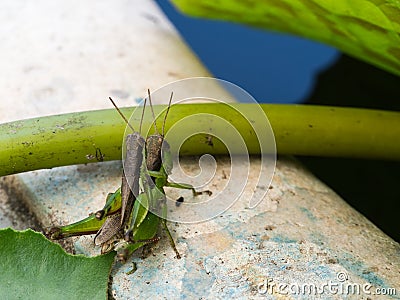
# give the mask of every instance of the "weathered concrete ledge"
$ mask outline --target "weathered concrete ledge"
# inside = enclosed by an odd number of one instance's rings
[[[126,265],[115,264],[113,274],[113,294],[118,299],[156,296],[169,298],[202,297],[209,299],[230,297],[239,298],[265,297],[263,284],[267,282],[278,285],[298,286],[311,285],[321,288],[330,282],[346,288],[351,285],[367,288],[372,293],[378,288],[399,288],[400,276],[400,246],[381,231],[291,158],[281,158],[278,162],[272,185],[267,197],[254,209],[248,209],[248,199],[254,187],[256,177],[251,178],[241,198],[224,214],[207,222],[196,224],[169,224],[183,258],[178,261],[162,231],[163,239],[151,248],[151,256],[141,258],[141,250],[133,256],[139,270],[130,276],[125,273],[132,267],[130,260]],[[21,189],[29,190],[29,201],[38,218],[47,226],[79,220],[103,205],[106,194],[120,185],[121,166],[117,161],[34,172],[19,177]],[[224,187],[228,178],[224,175],[229,174],[229,159],[221,157],[217,159],[218,166],[214,179],[207,188],[215,192]],[[74,238],[75,252],[93,255],[100,251],[93,246],[93,237]],[[194,172],[197,162],[192,158],[185,158],[182,164],[185,169]],[[321,297],[341,299],[344,294],[324,292]],[[280,291],[275,287],[272,298],[278,298]],[[375,298],[373,294],[369,295],[361,291],[359,296]],[[350,293],[349,298],[358,300],[358,295]],[[254,158],[252,164],[259,164]],[[169,192],[178,195],[179,191]],[[296,298],[302,295],[291,295]]]
[[[291,158],[279,158],[269,195],[254,209],[247,209],[248,198],[256,186],[257,168],[252,170],[246,190],[232,208],[211,221],[192,225],[178,224],[170,225],[183,259],[177,260],[166,239],[154,245],[149,256],[142,260],[140,252],[133,257],[139,268],[133,275],[126,274],[132,265],[116,265],[113,271],[112,292],[116,299],[153,297],[173,299],[182,298],[308,298],[301,293],[291,294],[288,288],[314,285],[321,289],[330,282],[344,288],[352,286],[368,290],[348,294],[327,292],[317,297],[324,298],[375,299],[391,298],[372,294],[376,288],[395,288],[400,294],[400,245],[388,237]],[[173,28],[152,1],[87,1],[80,4],[78,9],[72,1],[58,4],[46,0],[34,3],[9,1],[7,12],[2,18],[3,24],[13,24],[13,33],[1,44],[3,72],[9,75],[1,81],[0,86],[12,103],[4,101],[0,103],[0,122],[44,115],[110,107],[106,100],[109,95],[119,97],[121,106],[129,105],[143,96],[147,88],[157,88],[173,80],[194,76],[207,76],[207,72],[183,43]],[[2,179],[3,190],[0,196],[4,201],[6,190],[18,191],[15,199],[25,201],[42,225],[65,224],[82,218],[101,207],[108,192],[114,191],[120,184],[121,166],[118,161],[38,171]],[[219,158],[215,179],[208,188],[216,192],[223,187],[229,173],[228,158]],[[90,237],[73,239],[69,246],[79,253],[95,254],[99,250],[94,248]],[[196,171],[197,160],[186,158],[181,165],[189,171]],[[14,225],[17,217],[13,215],[0,224],[4,226]],[[257,159],[252,159],[252,164],[257,165]],[[177,196],[178,191],[168,191]]]

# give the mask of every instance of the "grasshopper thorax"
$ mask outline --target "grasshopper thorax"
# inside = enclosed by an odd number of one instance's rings
[[[161,158],[162,147],[164,140],[163,136],[159,134],[155,134],[148,137],[147,136],[146,143],[146,165],[148,170],[160,170],[160,169],[162,165],[162,156]]]

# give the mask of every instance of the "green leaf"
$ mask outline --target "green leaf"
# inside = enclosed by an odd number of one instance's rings
[[[0,229],[0,268],[1,272],[0,289],[0,299],[107,299],[107,293],[109,273],[115,254],[93,257],[89,258],[67,254],[60,246],[49,241],[41,234],[30,230],[22,231],[15,231],[11,229]]]
[[[189,0],[171,0],[175,5],[185,13],[193,16],[232,21],[262,28],[285,32],[301,36],[329,44],[351,55],[380,67],[395,74],[400,75],[400,1],[396,0],[377,1],[373,0],[251,0],[244,1],[238,0],[222,0],[218,1],[204,0],[193,1]]]

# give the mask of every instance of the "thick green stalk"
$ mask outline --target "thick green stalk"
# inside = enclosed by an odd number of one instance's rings
[[[374,110],[300,105],[282,105],[260,104],[267,115],[275,134],[278,154],[285,154],[385,159],[400,160],[400,113]],[[92,162],[97,160],[88,160],[87,156],[95,154],[97,147],[101,150],[105,160],[121,160],[122,142],[125,124],[113,109],[59,115],[23,120],[0,125],[0,176],[40,169]],[[175,105],[168,116],[166,130],[181,119],[189,115],[201,113],[208,113],[220,116],[237,127],[246,143],[250,153],[256,154],[260,151],[258,143],[249,125],[232,110],[227,110],[223,104],[186,104],[184,105]],[[196,155],[204,153],[219,154],[226,154],[226,148],[220,143],[214,142],[212,147],[205,142],[205,136],[196,136],[182,146],[181,155]],[[230,104],[241,109],[251,110],[257,107],[252,104]],[[145,118],[144,127],[149,126],[152,118]],[[133,109],[122,109],[125,115],[130,115]],[[157,112],[166,106],[155,106]],[[138,120],[133,120],[133,126],[138,127]]]

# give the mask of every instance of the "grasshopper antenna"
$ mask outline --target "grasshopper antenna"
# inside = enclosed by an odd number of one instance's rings
[[[133,132],[135,132],[134,128],[132,127],[127,119],[124,115],[120,110],[110,96],[109,99],[113,105],[116,109],[117,111],[123,119],[128,126],[130,127]]]
[[[142,124],[144,116],[145,107],[146,107],[147,100],[145,97],[143,108],[140,122],[139,128],[139,132],[141,135]]]
[[[167,117],[168,114],[170,109],[173,96],[173,92],[171,92],[171,94],[168,105],[166,113],[164,118],[162,130],[162,134],[164,137],[165,131],[165,125]]]
[[[150,89],[146,90],[148,91],[148,96],[150,105],[153,118],[153,123],[156,135],[157,134],[159,134],[158,129],[156,123],[155,115],[154,112],[151,99],[150,93]]]

